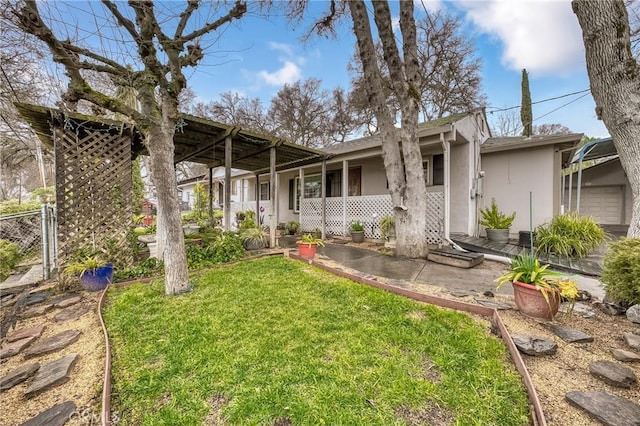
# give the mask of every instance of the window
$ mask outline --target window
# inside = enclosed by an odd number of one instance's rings
[[[433,155],[433,174],[432,185],[444,185],[444,154]]]
[[[326,173],[326,197],[340,197],[342,190],[342,179],[341,170],[331,171]],[[321,174],[316,174],[314,175],[304,175],[305,187],[304,198],[321,198],[322,194],[321,181]],[[294,178],[289,180],[289,209],[299,213],[300,187],[299,177]]]
[[[260,200],[263,201],[270,200],[270,182],[266,182],[264,183],[260,183]]]
[[[231,195],[237,195],[238,191],[238,187],[239,181],[234,181],[236,182],[231,182]]]

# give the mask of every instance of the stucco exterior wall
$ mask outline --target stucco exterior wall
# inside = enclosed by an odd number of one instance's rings
[[[472,201],[470,197],[471,189],[471,181],[473,177],[472,169],[469,165],[472,144],[459,144],[455,145],[451,145],[451,157],[450,175],[451,183],[450,200],[451,204],[450,213],[450,228],[451,232],[462,233],[469,234],[469,218],[472,207]]]
[[[496,201],[498,207],[503,213],[510,214],[515,210],[516,216],[510,232],[515,235],[519,230],[529,230],[529,202],[530,192],[533,193],[532,223],[534,227],[549,221],[557,210],[558,203],[554,198],[554,185],[559,186],[557,179],[558,173],[554,172],[554,158],[555,154],[553,145],[535,148],[482,154],[482,168],[485,173],[483,180],[483,193],[478,205],[482,208],[490,206],[493,197]],[[480,229],[482,235],[485,229]]]

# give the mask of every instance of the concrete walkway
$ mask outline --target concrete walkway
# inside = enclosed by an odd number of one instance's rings
[[[481,294],[488,291],[507,296],[511,296],[513,292],[510,285],[506,285],[496,290],[496,284],[495,279],[507,269],[507,264],[502,268],[494,263],[489,264],[484,262],[474,268],[466,269],[444,265],[421,259],[411,259],[385,255],[374,251],[343,244],[333,244],[328,242],[325,247],[318,247],[318,253],[327,257],[347,267],[372,275],[390,279],[439,286],[451,291],[456,290],[476,291]],[[580,289],[588,291],[595,297],[601,300],[604,296],[604,291],[600,282],[596,279],[579,275],[570,275],[577,280]]]

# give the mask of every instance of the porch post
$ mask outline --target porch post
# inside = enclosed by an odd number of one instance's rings
[[[443,149],[444,169],[444,239],[447,244],[450,237],[450,168],[450,143],[444,138],[444,134],[440,133],[440,138]]]
[[[562,169],[561,184],[561,197],[560,206],[561,206],[560,210],[560,214],[564,214],[565,210],[565,176],[564,169]]]
[[[224,227],[225,231],[229,231],[231,226],[230,209],[231,187],[231,172],[232,150],[232,137],[228,135],[225,139],[225,175],[224,198]]]
[[[260,225],[260,213],[259,209],[260,205],[260,193],[259,174],[255,172],[256,186],[254,190],[256,202],[255,212],[256,218],[256,223],[259,227]]]
[[[277,222],[276,220],[275,209],[276,180],[276,147],[270,147],[270,172],[269,195],[270,202],[269,213],[269,231],[271,247],[278,246],[275,238],[275,230]]]
[[[568,201],[568,207],[567,211],[570,212],[572,207],[572,184],[573,166],[573,162],[572,164],[571,162],[569,172],[570,170],[569,178],[569,182]]]
[[[303,215],[302,212],[302,205],[304,197],[304,169],[301,167],[299,170],[300,195],[299,198],[299,221],[302,232]],[[295,205],[295,201],[294,199],[294,203]]]
[[[576,192],[577,199],[576,200],[576,212],[579,213],[580,209],[581,188],[582,178],[582,174],[583,158],[581,154],[578,167],[577,185]]]
[[[322,159],[321,184],[321,194],[322,200],[321,209],[321,238],[324,239],[326,238],[326,159]]]
[[[213,227],[213,193],[214,195],[213,187],[213,174],[211,166],[210,168],[209,166],[208,171],[209,171],[208,176],[209,191],[208,210],[208,216],[209,222]]]
[[[346,236],[348,227],[347,219],[347,211],[348,189],[348,164],[349,164],[348,160],[343,160],[342,169],[342,186],[343,206],[342,210],[343,216],[343,236]]]

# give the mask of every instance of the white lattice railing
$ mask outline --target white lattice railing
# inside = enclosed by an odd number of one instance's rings
[[[326,199],[326,233],[332,235],[349,235],[349,223],[358,220],[365,224],[365,238],[380,239],[382,234],[378,223],[383,216],[392,214],[392,204],[390,195],[376,195],[374,196],[356,196],[347,198],[346,209],[346,219],[344,212],[344,201],[342,197],[332,197]],[[429,192],[427,196],[427,233],[425,237],[430,244],[438,244],[442,241],[441,234],[443,219],[443,213],[444,197],[442,192]],[[304,232],[309,232],[322,228],[322,200],[318,198],[306,198],[301,200],[300,217],[301,227]]]

